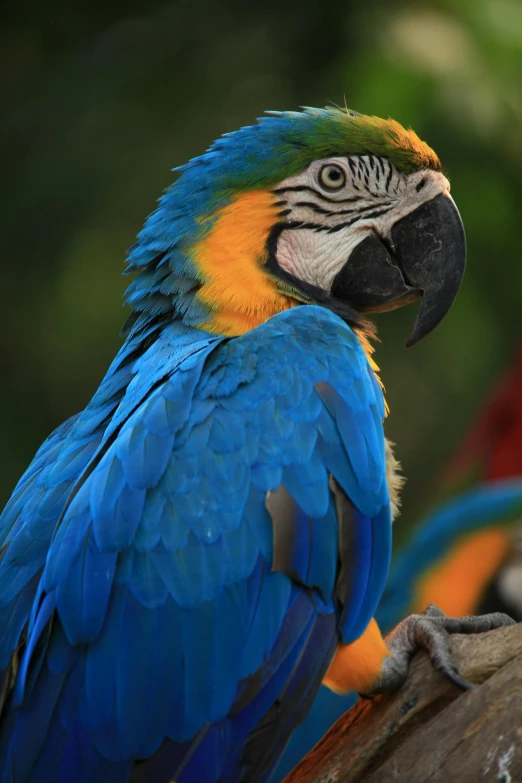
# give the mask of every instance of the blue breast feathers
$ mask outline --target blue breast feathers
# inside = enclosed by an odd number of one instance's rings
[[[133,376],[99,433],[64,499],[55,506],[52,527],[56,533],[42,535],[43,554],[25,564],[23,547],[17,549],[17,564],[28,573],[11,591],[11,600],[24,595],[23,607],[13,609],[13,630],[2,650],[12,654],[29,622],[11,709],[7,716],[0,751],[0,768],[15,773],[0,780],[128,780],[133,761],[156,756],[160,769],[150,765],[145,780],[163,780],[166,769],[184,783],[198,779],[204,758],[216,758],[216,780],[235,780],[260,750],[248,733],[269,715],[271,706],[283,693],[297,714],[312,700],[340,636],[346,642],[361,634],[374,612],[385,582],[389,562],[391,526],[385,472],[382,393],[354,333],[340,319],[322,308],[307,305],[280,314],[246,335],[227,341],[183,329],[161,336],[133,366]],[[282,535],[267,499],[282,488],[291,500]],[[274,742],[271,755],[281,751],[294,721],[282,709]],[[27,530],[35,538],[30,519],[20,520],[13,541]],[[42,490],[44,497],[59,484],[59,476]],[[67,462],[58,462],[59,469],[70,480]],[[66,428],[54,438],[70,437]]]

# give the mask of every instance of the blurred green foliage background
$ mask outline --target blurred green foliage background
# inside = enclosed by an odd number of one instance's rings
[[[120,277],[125,253],[162,190],[174,179],[169,169],[202,152],[215,137],[250,122],[265,109],[293,109],[301,105],[347,104],[360,112],[393,117],[412,127],[437,150],[451,178],[453,194],[463,216],[469,243],[468,273],[455,307],[436,332],[409,352],[403,346],[415,314],[411,307],[379,318],[380,345],[377,354],[392,411],[387,427],[407,474],[403,526],[416,517],[434,497],[435,476],[502,368],[508,363],[519,336],[522,299],[521,225],[522,197],[522,3],[518,0],[351,1],[347,0],[248,3],[223,0],[176,1],[98,0],[5,0],[0,11],[0,134],[2,201],[0,213],[1,363],[0,408],[0,505],[4,502],[40,443],[57,424],[86,405],[119,346],[118,331],[126,316],[120,299],[128,280]]]

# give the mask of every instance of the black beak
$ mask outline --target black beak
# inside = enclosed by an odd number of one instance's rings
[[[448,196],[441,194],[397,222],[391,230],[391,242],[386,242],[375,236],[368,237],[355,248],[347,262],[334,279],[331,295],[346,302],[361,313],[382,312],[400,307],[422,297],[421,305],[411,334],[406,344],[409,348],[434,329],[450,309],[459,289],[465,269],[466,247],[464,228],[458,211],[454,203]]]

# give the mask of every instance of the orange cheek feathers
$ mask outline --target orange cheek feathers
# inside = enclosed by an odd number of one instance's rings
[[[450,616],[462,616],[475,613],[483,591],[499,568],[505,557],[509,546],[509,536],[507,531],[500,528],[484,530],[461,540],[444,561],[431,569],[420,581],[417,588],[413,612],[424,611],[428,604],[433,603]]]
[[[390,655],[375,619],[372,619],[362,636],[353,643],[339,646],[322,683],[335,692],[346,693],[352,691],[365,693],[371,691],[374,684],[379,677],[384,659]]]
[[[197,295],[201,302],[208,306],[212,314],[210,320],[200,325],[209,331],[230,336],[241,334],[261,324],[273,315],[294,305],[296,301],[280,293],[274,281],[263,271],[263,264],[266,260],[266,244],[271,230],[278,221],[278,209],[275,205],[275,197],[266,190],[245,192],[211,218],[215,221],[208,235],[194,247],[192,256],[203,277],[203,284]]]

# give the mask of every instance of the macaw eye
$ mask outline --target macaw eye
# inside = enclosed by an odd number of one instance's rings
[[[331,191],[338,190],[345,186],[346,176],[344,171],[340,166],[332,164],[327,164],[320,170],[318,178],[319,184],[325,189]]]

